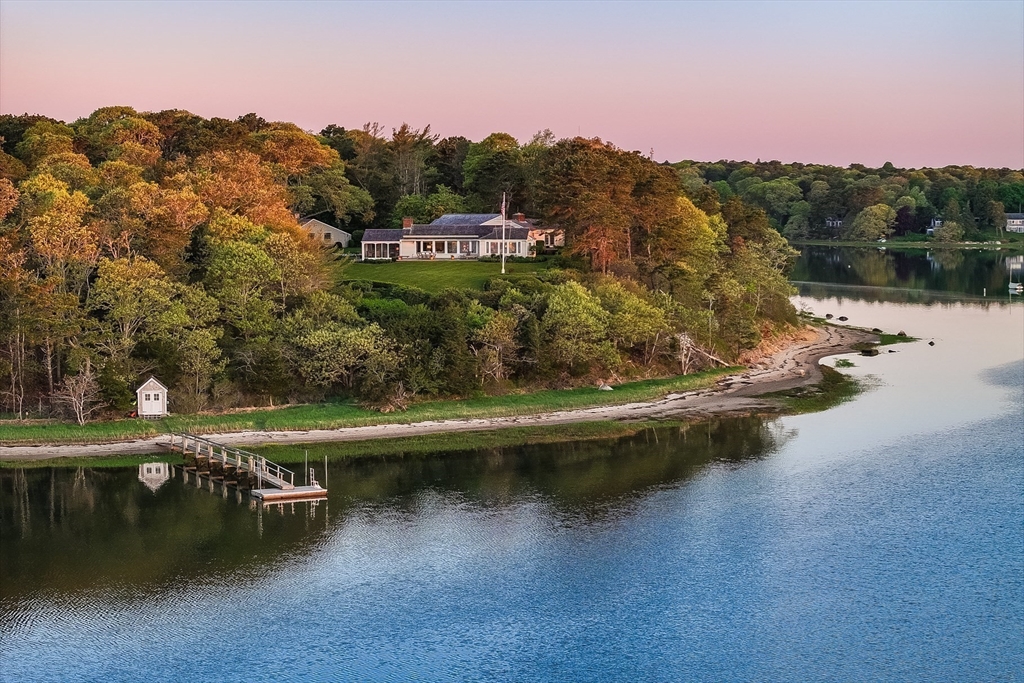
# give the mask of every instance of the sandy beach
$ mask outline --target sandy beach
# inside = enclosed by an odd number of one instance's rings
[[[828,325],[820,328],[810,328],[813,338],[795,341],[779,351],[762,359],[744,372],[723,378],[713,387],[686,393],[670,394],[659,400],[510,417],[433,421],[318,430],[272,431],[246,431],[203,435],[209,439],[231,445],[244,445],[314,443],[392,438],[448,432],[494,430],[506,427],[545,426],[595,421],[670,418],[697,418],[715,415],[745,414],[774,409],[774,404],[758,396],[818,382],[823,377],[818,364],[822,358],[852,351],[855,344],[878,339],[875,335],[856,329]],[[0,460],[38,460],[63,457],[89,457],[160,452],[168,437],[162,435],[150,438],[103,444],[47,446],[0,446]]]

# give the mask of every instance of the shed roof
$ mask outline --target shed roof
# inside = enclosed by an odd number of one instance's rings
[[[152,376],[137,388],[136,393],[146,390],[152,391],[159,388],[165,391],[168,388]]]
[[[1007,219],[1024,220],[1024,213],[1007,213],[1006,216]]]

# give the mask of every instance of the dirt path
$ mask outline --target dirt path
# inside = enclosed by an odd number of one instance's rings
[[[756,396],[818,382],[822,375],[817,363],[824,357],[849,352],[855,343],[878,340],[873,334],[849,328],[826,326],[818,329],[817,339],[794,343],[752,367],[746,372],[724,378],[711,388],[667,396],[655,401],[561,411],[525,416],[436,421],[320,430],[290,431],[249,431],[203,435],[213,440],[230,445],[291,444],[392,438],[446,432],[491,430],[515,426],[542,426],[606,420],[620,420],[741,414],[771,408],[772,404]],[[36,460],[60,457],[101,456],[160,452],[160,443],[167,440],[166,434],[151,438],[106,444],[53,446],[22,446],[0,447],[0,460]]]

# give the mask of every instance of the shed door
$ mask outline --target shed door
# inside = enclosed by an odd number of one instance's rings
[[[143,397],[140,413],[145,414],[160,414],[163,412],[162,407],[162,393],[160,390],[143,392]]]

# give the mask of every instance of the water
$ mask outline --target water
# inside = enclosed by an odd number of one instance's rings
[[[791,274],[791,279],[798,282],[825,283],[847,287],[867,286],[877,290],[904,290],[941,297],[956,295],[1005,297],[1011,276],[1014,282],[1020,282],[1024,256],[1000,250],[955,250],[945,249],[923,250],[805,246]]]
[[[263,510],[172,478],[150,492],[135,470],[0,470],[0,681],[361,680],[845,680],[1024,680],[1024,307],[995,300],[897,303],[820,286],[797,303],[819,314],[847,315],[852,324],[904,330],[923,339],[873,358],[849,356],[871,390],[829,412],[772,420],[732,419],[647,431],[626,439],[331,465],[328,503]]]

